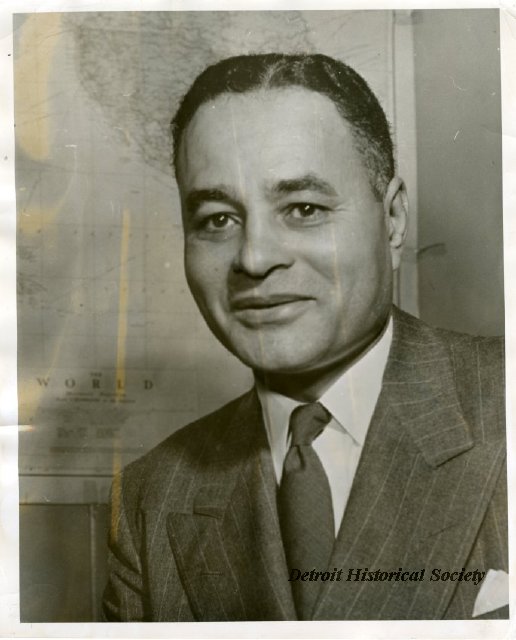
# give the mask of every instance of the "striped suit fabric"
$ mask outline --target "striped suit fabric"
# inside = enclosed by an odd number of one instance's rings
[[[470,582],[430,581],[431,571],[508,569],[503,342],[495,338],[479,338],[433,329],[395,308],[393,340],[380,394],[328,569],[343,569],[342,580],[323,582],[313,614],[313,620],[469,619],[480,587]],[[296,615],[281,541],[276,502],[276,481],[257,394],[252,390],[226,406],[173,434],[156,448],[127,467],[113,483],[109,581],[104,595],[103,610],[106,621],[193,621],[296,620]],[[377,581],[347,580],[349,569],[395,571],[402,567],[404,571],[425,571],[425,579],[418,581]],[[508,618],[507,606],[484,615],[488,618]]]

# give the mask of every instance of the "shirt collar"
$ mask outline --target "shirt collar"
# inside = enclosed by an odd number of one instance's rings
[[[392,315],[379,339],[352,364],[318,400],[332,415],[335,421],[330,426],[346,431],[359,445],[363,445],[367,432],[381,389],[382,380],[392,340]],[[287,446],[289,420],[293,409],[303,403],[269,390],[257,379],[256,386],[261,405],[266,430],[271,450],[283,449]]]

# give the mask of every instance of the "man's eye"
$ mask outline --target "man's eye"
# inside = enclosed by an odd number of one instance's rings
[[[230,215],[222,213],[217,214],[213,214],[205,217],[201,222],[201,226],[203,230],[210,232],[224,231],[232,227],[235,223],[235,221]]]
[[[325,207],[309,203],[295,203],[289,207],[288,212],[291,218],[298,220],[314,221],[322,217],[327,210]]]

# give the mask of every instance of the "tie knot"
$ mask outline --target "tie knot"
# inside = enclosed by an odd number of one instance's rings
[[[290,419],[290,431],[292,435],[291,446],[307,445],[311,445],[314,439],[321,433],[324,428],[331,420],[331,414],[319,403],[310,403],[295,408],[292,413]]]

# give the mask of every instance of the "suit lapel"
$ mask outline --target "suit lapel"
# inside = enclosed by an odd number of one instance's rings
[[[214,620],[293,619],[295,615],[276,510],[276,484],[272,462],[261,415],[261,407],[254,391],[243,398],[215,452],[207,456],[197,470],[194,495],[190,509],[173,510],[168,516],[167,525],[170,542],[183,585],[196,618],[205,621]]]
[[[440,618],[444,613],[457,583],[430,580],[432,569],[459,570],[464,566],[482,520],[503,461],[503,442],[499,440],[475,446],[457,399],[449,353],[433,331],[395,310],[393,343],[384,376],[382,390],[370,427],[331,562],[331,568],[343,568],[342,580],[324,584],[314,615],[315,619],[410,619]],[[358,570],[396,572],[400,567],[405,571],[426,571],[422,581],[380,581],[355,579]]]

